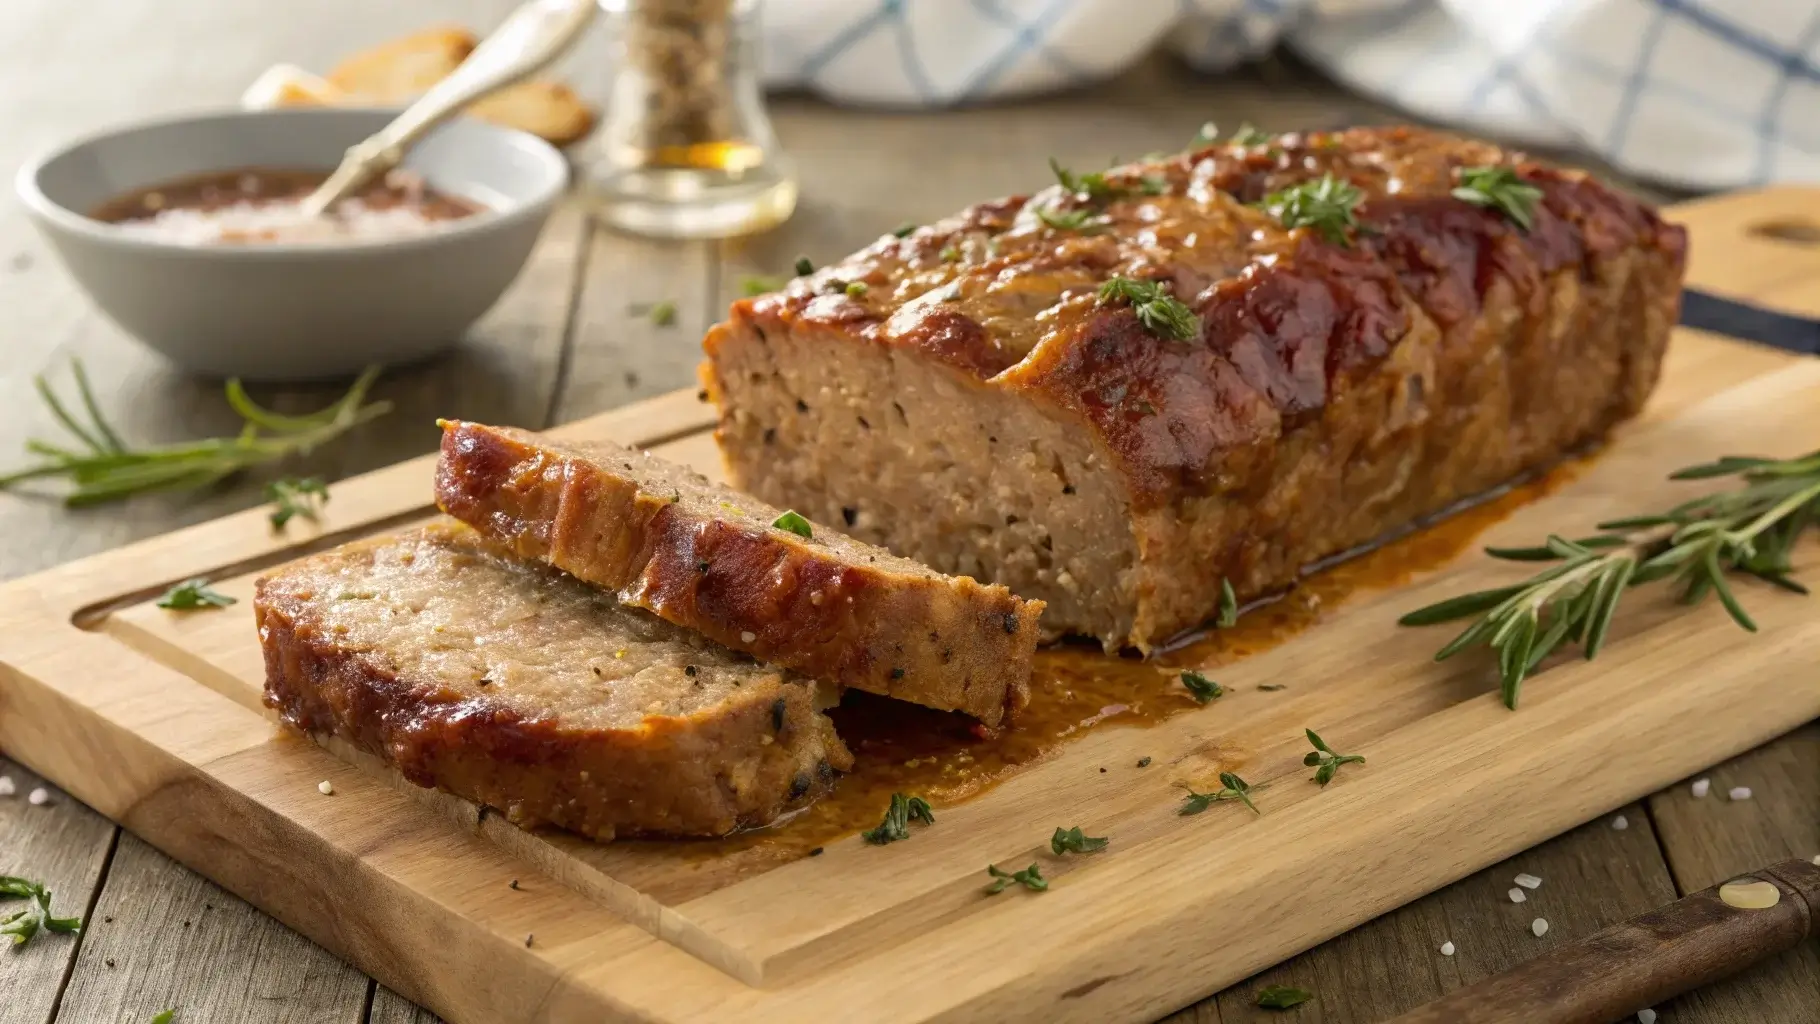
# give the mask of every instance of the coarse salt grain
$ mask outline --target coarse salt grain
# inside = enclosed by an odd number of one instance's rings
[[[1523,889],[1514,887],[1508,891],[1508,895],[1511,902],[1520,904],[1526,901],[1527,895]]]
[[[10,776],[0,776],[0,796],[13,796],[16,792],[16,785]]]
[[[742,631],[740,635],[742,642],[747,643],[753,643],[756,639],[756,634],[751,631]]]
[[[1537,937],[1541,937],[1547,933],[1549,926],[1548,922],[1544,918],[1538,917],[1532,922],[1531,929],[1532,933]]]
[[[1693,782],[1691,788],[1692,795],[1697,798],[1703,798],[1707,796],[1709,792],[1711,783],[1709,779],[1702,778]]]
[[[1618,815],[1612,820],[1611,825],[1612,829],[1617,830],[1627,830],[1629,823],[1627,817],[1623,815]]]
[[[1440,953],[1445,956],[1450,956],[1454,955],[1456,947],[1450,940],[1442,943],[1439,949]]]
[[[332,795],[335,790],[331,782],[327,780],[323,780],[317,786],[318,792],[324,795]]]
[[[1542,878],[1526,873],[1520,873],[1512,880],[1518,885],[1531,890],[1539,888],[1542,883]]]
[[[45,804],[49,801],[49,794],[47,790],[42,787],[32,789],[28,795],[28,802],[34,806],[41,806]]]
[[[1657,1019],[1657,1015],[1656,1011],[1650,1008],[1639,1010],[1636,1016],[1639,1024],[1654,1024]]]
[[[1728,795],[1731,800],[1738,801],[1749,800],[1753,794],[1749,787],[1740,786],[1730,789]]]

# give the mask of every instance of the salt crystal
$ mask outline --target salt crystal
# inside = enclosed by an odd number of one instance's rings
[[[1439,949],[1440,953],[1445,956],[1452,956],[1455,952],[1455,945],[1450,940],[1442,943]]]
[[[41,806],[45,804],[49,801],[49,795],[47,790],[42,787],[32,789],[28,795],[28,802],[34,806]]]
[[[1525,888],[1533,890],[1539,888],[1542,883],[1542,878],[1526,873],[1519,873],[1513,880],[1516,884]]]
[[[331,782],[327,780],[323,780],[317,786],[318,792],[325,796],[333,794],[334,788]]]
[[[0,776],[0,796],[13,796],[16,792],[16,786],[13,780],[10,776]]]
[[[1541,937],[1547,933],[1549,926],[1547,921],[1543,918],[1538,917],[1532,922],[1531,929],[1533,934],[1537,937]]]
[[[1703,798],[1707,796],[1710,789],[1710,779],[1702,778],[1693,782],[1691,788],[1692,795],[1697,798]]]
[[[1508,895],[1511,902],[1520,904],[1526,901],[1527,895],[1523,889],[1514,887],[1509,890]]]
[[[751,631],[742,631],[740,635],[741,641],[745,643],[753,643],[756,639],[756,634]]]
[[[1820,855],[1815,855],[1812,859],[1812,863],[1816,865],[1816,866],[1820,866]]]
[[[1625,815],[1618,815],[1611,821],[1611,828],[1615,830],[1627,830],[1629,823]]]
[[[1728,794],[1730,799],[1734,801],[1738,801],[1749,800],[1753,794],[1749,787],[1740,786],[1730,789]]]
[[[1639,1010],[1636,1016],[1639,1024],[1654,1024],[1657,1019],[1657,1012],[1650,1008]]]

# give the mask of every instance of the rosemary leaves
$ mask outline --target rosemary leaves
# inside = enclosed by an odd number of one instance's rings
[[[1557,563],[1523,583],[1454,597],[1406,614],[1400,622],[1415,627],[1475,617],[1475,621],[1435,655],[1441,661],[1469,648],[1483,646],[1497,653],[1502,701],[1514,710],[1522,683],[1541,661],[1564,644],[1578,644],[1589,661],[1600,651],[1624,593],[1630,587],[1667,579],[1685,604],[1693,605],[1712,593],[1739,626],[1753,632],[1758,628],[1731,589],[1729,574],[1750,575],[1792,593],[1807,594],[1806,588],[1789,577],[1791,550],[1802,535],[1820,521],[1820,450],[1791,460],[1729,457],[1677,471],[1671,479],[1739,478],[1739,486],[1694,498],[1665,512],[1599,523],[1600,534],[1574,541],[1554,535],[1538,547],[1486,549],[1492,556],[1513,561],[1550,561]]]
[[[1103,306],[1125,304],[1131,307],[1145,330],[1155,336],[1180,341],[1192,341],[1200,336],[1201,322],[1199,316],[1185,304],[1171,295],[1167,283],[1113,276],[1101,285],[1097,294],[1098,303]]]
[[[1462,167],[1459,171],[1460,185],[1450,192],[1454,198],[1476,205],[1498,210],[1525,231],[1532,227],[1535,207],[1542,197],[1541,190],[1524,182],[1512,168],[1501,166]]]

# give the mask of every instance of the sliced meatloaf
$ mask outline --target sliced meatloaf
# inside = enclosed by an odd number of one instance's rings
[[[499,809],[521,827],[550,823],[603,841],[619,834],[716,835],[767,822],[822,793],[852,760],[817,705],[815,684],[800,676],[760,664],[608,596],[547,566],[517,562],[462,525],[442,521],[413,531],[354,543],[279,567],[257,582],[255,612],[266,665],[265,702],[293,726],[313,734],[340,737],[396,766],[407,779]]]
[[[736,485],[942,570],[999,583],[1047,604],[1044,626],[1145,648],[1212,616],[1225,579],[1243,599],[1287,587],[1305,564],[1365,542],[1557,459],[1637,412],[1652,388],[1678,304],[1685,235],[1640,203],[1593,180],[1481,143],[1412,128],[1287,135],[1256,143],[1219,145],[1092,175],[1074,175],[1038,194],[985,203],[792,281],[784,291],[740,301],[707,335],[703,379],[720,412],[718,437]],[[1279,190],[1310,184],[1286,210]],[[1147,289],[1181,301],[1175,315]],[[1490,179],[1493,193],[1455,192]]]
[[[784,511],[662,459],[609,442],[560,442],[521,430],[447,421],[436,487],[440,507],[526,558],[541,560],[618,594],[620,599],[733,648],[825,681],[971,715],[992,726],[1025,700],[1042,605],[965,577],[950,577],[839,533],[818,516],[806,537],[774,525]]]

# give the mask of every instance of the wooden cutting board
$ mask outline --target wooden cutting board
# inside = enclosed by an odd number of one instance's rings
[[[1528,682],[1520,711],[1503,709],[1484,660],[1431,661],[1445,633],[1397,628],[1399,614],[1445,595],[1509,581],[1525,570],[1474,553],[1326,610],[1319,625],[1217,672],[1227,696],[1147,728],[1121,727],[1115,717],[973,800],[938,808],[939,822],[885,848],[836,837],[819,856],[755,858],[752,844],[590,844],[559,835],[534,835],[281,731],[259,705],[262,666],[247,601],[253,574],[287,557],[427,515],[432,461],[425,457],[338,484],[321,524],[298,523],[276,538],[257,509],[63,566],[0,588],[0,748],[165,851],[454,1022],[743,1019],[1146,1020],[1188,1003],[1374,916],[1820,715],[1820,605],[1756,586],[1742,591],[1763,632],[1744,634],[1712,603],[1688,612],[1639,593],[1598,662],[1564,661]],[[1664,479],[1673,468],[1727,453],[1791,454],[1820,447],[1820,362],[1682,329],[1650,408],[1599,458],[1485,532],[1484,543],[1523,543],[1671,502],[1689,487]],[[1682,205],[1674,214],[1693,229],[1692,283],[1793,312],[1820,314],[1820,253],[1791,223],[1820,237],[1820,192],[1781,190]],[[563,427],[565,436],[611,436],[716,471],[709,410],[682,392]],[[1257,788],[1261,817],[1227,803],[1192,818],[1177,815],[1185,784],[1207,789],[1221,769],[1238,769]],[[242,601],[226,610],[179,614],[150,605],[169,583],[200,574]],[[1307,780],[1303,727],[1368,758],[1322,790]],[[1035,861],[1052,881],[1047,892],[981,893],[988,862],[1015,870]],[[1053,828],[1076,825],[1113,841],[1104,853],[1055,857],[1046,848]],[[1820,571],[1820,544],[1800,552],[1801,572]],[[1147,670],[1106,660],[1108,674]]]

